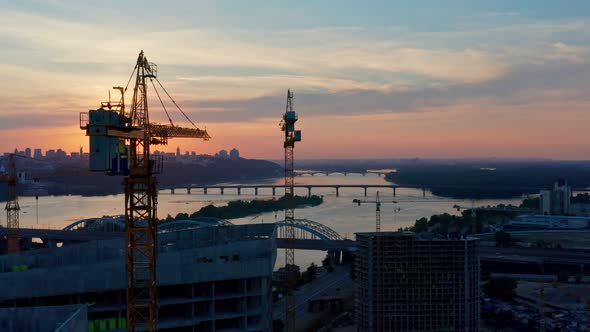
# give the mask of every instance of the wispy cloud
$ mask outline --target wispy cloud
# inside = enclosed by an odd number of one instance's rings
[[[474,11],[432,29],[421,29],[406,25],[381,26],[351,19],[341,25],[314,19],[304,10],[285,11],[279,5],[262,10],[272,18],[299,23],[295,25],[273,23],[281,28],[271,29],[253,17],[249,26],[215,23],[215,17],[230,20],[236,14],[211,3],[178,3],[177,13],[142,8],[136,17],[127,15],[126,9],[54,0],[50,3],[0,5],[3,14],[0,18],[0,72],[0,129],[27,127],[64,127],[76,122],[77,112],[95,107],[105,98],[109,87],[126,83],[138,51],[144,49],[149,59],[160,65],[160,78],[182,107],[200,122],[209,123],[224,135],[224,124],[239,131],[241,141],[247,142],[245,126],[254,125],[258,130],[273,122],[284,103],[285,90],[290,87],[296,91],[297,106],[311,119],[332,119],[331,130],[337,131],[339,120],[350,126],[357,125],[359,134],[374,139],[375,144],[386,144],[387,126],[378,122],[394,121],[418,128],[455,128],[465,135],[473,132],[468,123],[498,112],[515,112],[516,116],[532,116],[548,119],[566,107],[577,110],[589,102],[590,20],[586,18],[531,18],[523,10]],[[487,133],[504,130],[499,120]],[[372,125],[382,129],[378,136],[372,132]],[[152,119],[164,121],[163,116],[156,114]],[[560,128],[562,134],[568,134],[567,128]],[[409,139],[412,135],[409,129],[405,137]],[[105,20],[92,20],[91,15]]]

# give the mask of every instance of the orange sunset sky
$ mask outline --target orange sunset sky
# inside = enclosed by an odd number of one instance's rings
[[[78,150],[81,145],[87,151],[88,139],[79,128],[79,112],[89,111],[107,99],[109,87],[126,84],[139,51],[143,49],[149,60],[158,64],[159,79],[194,122],[210,131],[212,141],[175,140],[164,150],[186,150],[212,154],[221,149],[238,148],[245,158],[281,159],[282,135],[278,125],[285,107],[287,88],[293,89],[304,141],[296,148],[297,158],[459,158],[484,157],[590,159],[590,144],[586,134],[590,123],[590,10],[588,3],[580,0],[556,7],[553,1],[496,1],[492,2],[456,1],[426,1],[415,4],[391,1],[340,1],[283,3],[214,1],[142,2],[89,2],[57,1],[0,3],[0,151],[29,148]],[[150,115],[153,121],[168,121],[152,92]],[[180,113],[171,111],[176,124],[187,125]]]

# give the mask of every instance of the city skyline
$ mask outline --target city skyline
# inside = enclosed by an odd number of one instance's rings
[[[287,88],[294,89],[295,110],[299,111],[303,140],[295,152],[300,159],[377,158],[515,158],[590,159],[584,138],[589,106],[590,21],[587,15],[590,4],[582,1],[551,2],[543,0],[514,3],[509,1],[482,2],[452,1],[442,4],[432,1],[415,4],[385,1],[367,3],[339,2],[282,4],[217,2],[176,3],[170,6],[153,2],[138,7],[131,4],[92,4],[69,1],[5,3],[0,6],[4,14],[0,37],[5,47],[0,59],[5,79],[0,84],[0,150],[37,145],[45,150],[57,145],[68,151],[88,150],[87,139],[78,129],[78,113],[94,108],[108,98],[108,88],[126,83],[139,50],[144,49],[149,60],[159,64],[160,79],[197,125],[207,127],[213,138],[209,143],[186,141],[187,149],[212,154],[239,141],[243,155],[259,159],[281,159],[282,151],[281,133],[277,125],[284,109]],[[151,119],[165,124],[167,120],[156,99],[151,101]],[[161,149],[174,153],[176,144]],[[183,125],[182,117],[175,113],[174,120]],[[110,17],[107,25],[96,17]]]

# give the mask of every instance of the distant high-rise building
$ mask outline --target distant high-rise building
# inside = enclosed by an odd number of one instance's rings
[[[355,264],[355,317],[360,331],[479,331],[480,317],[480,278],[479,245],[478,239],[469,237],[452,239],[424,239],[412,233],[388,232],[378,232],[356,233],[357,248]]]
[[[80,146],[79,151],[79,155],[82,156],[83,156],[84,152],[83,154],[83,148],[84,147]]]
[[[56,159],[61,160],[63,160],[67,158],[67,153],[63,150],[61,148],[56,151]]]
[[[567,215],[570,213],[571,197],[571,188],[567,184],[567,182],[563,179],[558,179],[554,184],[552,190],[542,190],[540,193],[540,204],[539,208],[541,214],[546,215]]]
[[[25,150],[25,155],[27,158],[31,158],[32,157],[31,150],[31,149],[27,147]]]
[[[550,215],[551,213],[551,190],[541,190],[540,193],[540,213],[544,215]]]
[[[227,151],[225,150],[221,150],[217,153],[216,157],[217,156],[218,158],[225,159],[229,158],[229,155]]]
[[[177,147],[176,152],[176,156],[179,157],[181,156],[180,149],[181,148]]]
[[[191,151],[191,156],[194,157],[196,156],[196,152],[195,151]]]
[[[34,155],[33,153],[34,158],[39,159],[43,157],[42,152],[42,150],[38,148],[34,149]]]
[[[230,151],[229,156],[229,158],[233,160],[236,160],[240,158],[239,150],[238,150],[235,148],[234,148]]]
[[[46,151],[45,156],[48,159],[55,159],[56,157],[56,151],[52,149]]]

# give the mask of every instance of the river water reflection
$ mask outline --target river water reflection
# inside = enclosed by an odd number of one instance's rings
[[[38,222],[36,210],[37,205],[34,197],[20,197],[21,208],[20,227],[62,228],[77,220],[108,215],[124,214],[124,194],[99,197],[63,196],[38,197]],[[360,188],[340,189],[340,194],[337,198],[335,189],[329,188],[312,189],[312,194],[324,195],[324,203],[320,206],[297,209],[295,213],[296,218],[304,218],[319,222],[335,230],[344,237],[354,238],[354,232],[375,231],[375,206],[371,204],[356,205],[351,202],[356,198],[364,199],[364,190]],[[200,190],[193,189],[190,195],[184,190],[177,190],[173,196],[168,189],[160,192],[158,202],[158,216],[162,218],[169,214],[174,216],[178,213],[192,213],[209,204],[221,206],[232,200],[273,199],[271,189],[259,189],[259,196],[254,196],[254,189],[242,189],[242,195],[238,196],[235,190],[225,190],[225,195],[220,195],[218,190],[210,189],[207,196]],[[427,192],[426,197],[431,202],[411,202],[395,204],[382,204],[381,215],[381,228],[385,231],[396,230],[400,227],[412,226],[416,219],[446,212],[452,214],[459,213],[453,208],[454,204],[471,206],[471,201],[459,201],[436,197]],[[373,173],[363,176],[359,174],[332,174],[328,176],[319,174],[314,176],[306,175],[296,177],[296,184],[324,185],[335,184],[391,184]],[[422,200],[422,191],[414,189],[398,189],[394,198],[391,190],[379,189],[383,201]],[[264,213],[253,219],[253,216],[230,220],[235,224],[258,223],[267,223],[284,219],[284,212]],[[326,253],[313,251],[296,251],[296,263],[305,267],[312,262],[319,263]],[[505,199],[503,200],[476,200],[474,205],[519,204],[521,199]],[[283,250],[279,250],[276,266],[282,266],[284,262]],[[272,179],[263,182],[270,184],[283,184],[283,179]],[[307,195],[307,188],[295,189],[298,195]],[[367,200],[375,197],[376,189],[369,189]],[[277,197],[283,194],[282,189],[277,189]],[[234,185],[243,183],[227,183]]]

